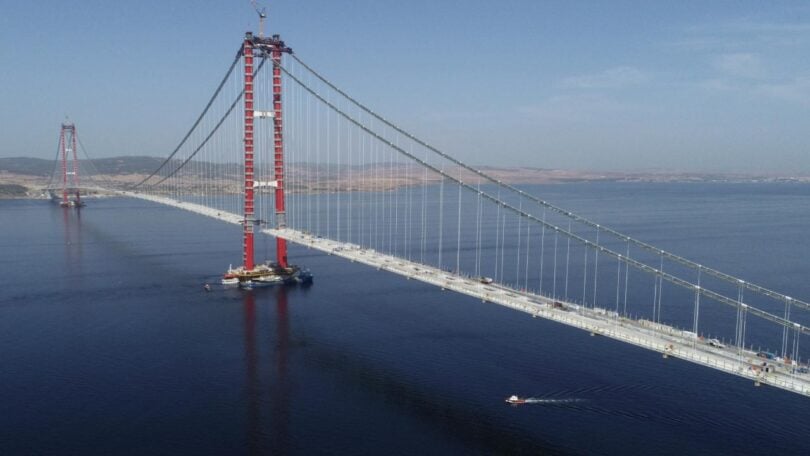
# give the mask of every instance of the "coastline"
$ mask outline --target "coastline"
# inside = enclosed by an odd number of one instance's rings
[[[719,184],[770,183],[810,184],[810,174],[745,173],[693,172],[668,170],[616,171],[590,171],[551,169],[532,167],[506,167],[483,166],[475,168],[497,180],[510,185],[541,185],[576,183],[715,183]],[[410,173],[410,168],[401,163],[361,165],[350,167],[332,165],[318,166],[307,163],[292,163],[287,166],[286,175],[290,185],[287,190],[290,194],[305,193],[368,192],[389,191],[414,185],[422,185],[425,181],[439,183],[440,179],[436,173],[417,178]],[[50,183],[51,162],[40,159],[8,158],[0,160],[0,199],[48,199],[43,189]],[[96,182],[104,182],[120,188],[139,182],[149,176],[142,171],[144,165],[138,161],[138,157],[119,157],[116,168],[108,169],[93,177]],[[219,164],[221,174],[216,183],[216,191],[223,194],[237,194],[242,192],[240,165]],[[198,184],[199,175],[189,174],[181,177],[173,184],[193,194]],[[466,169],[453,169],[447,171],[467,182],[483,181],[479,176]],[[304,186],[296,186],[300,182],[304,182],[314,173],[321,173],[323,180]],[[379,178],[378,172],[387,177]]]

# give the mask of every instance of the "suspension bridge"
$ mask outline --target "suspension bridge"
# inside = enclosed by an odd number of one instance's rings
[[[60,132],[54,171],[49,182],[46,187],[52,200],[59,203],[61,207],[82,207],[84,204],[81,199],[81,188],[78,152],[78,135],[74,124],[67,122],[62,124]],[[61,188],[56,187],[55,178],[57,178],[56,167],[61,163]]]
[[[101,191],[162,204],[242,226],[242,263],[224,270],[223,284],[244,287],[312,281],[309,270],[288,260],[287,241],[505,307],[684,360],[803,395],[810,395],[810,373],[799,352],[802,336],[810,333],[807,323],[810,304],[661,249],[566,210],[492,176],[426,143],[349,95],[294,54],[279,36],[247,35],[200,115],[159,167],[128,185],[113,185],[88,168],[84,185],[80,185],[75,125],[63,124],[50,189],[65,210],[84,206],[79,190]],[[276,257],[270,261],[256,261],[253,237],[259,232],[276,238]]]

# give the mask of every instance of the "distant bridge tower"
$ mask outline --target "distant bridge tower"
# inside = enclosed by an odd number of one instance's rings
[[[61,126],[59,145],[62,162],[62,198],[60,204],[63,207],[79,207],[83,206],[80,195],[79,168],[77,152],[77,136],[75,124],[70,123],[63,123]],[[72,156],[72,165],[69,171],[68,161],[70,156]],[[74,200],[69,200],[69,195],[72,191],[75,196]]]

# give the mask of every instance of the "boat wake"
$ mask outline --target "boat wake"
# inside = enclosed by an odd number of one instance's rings
[[[544,398],[525,398],[525,404],[545,404],[549,405],[568,404],[580,402],[584,402],[584,399],[574,398],[562,398],[558,399]]]

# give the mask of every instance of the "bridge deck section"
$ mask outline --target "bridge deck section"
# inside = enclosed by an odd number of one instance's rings
[[[661,353],[665,357],[674,357],[748,379],[757,385],[766,384],[810,397],[810,374],[798,372],[795,366],[778,361],[759,358],[756,352],[736,347],[719,347],[710,345],[693,333],[660,323],[626,318],[606,309],[588,307],[493,283],[484,283],[478,278],[466,276],[361,247],[357,245],[319,237],[292,229],[261,229],[264,233],[333,255],[436,286],[444,290],[450,290],[529,314],[534,317],[543,318],[587,331],[591,334],[603,336]],[[186,210],[234,224],[242,225],[243,216],[165,197],[125,191],[115,191],[118,195],[138,198]]]

